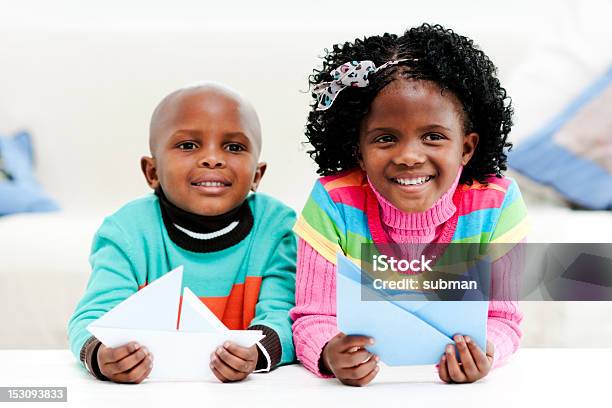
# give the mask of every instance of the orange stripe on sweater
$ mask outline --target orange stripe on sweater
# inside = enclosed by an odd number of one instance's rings
[[[179,304],[177,320],[176,325],[176,330],[180,329],[179,328],[181,312],[182,310],[182,306],[183,296],[181,295],[180,297]]]
[[[464,191],[471,190],[484,190],[491,189],[500,191],[506,194],[507,190],[507,187],[505,187],[501,184],[509,184],[506,179],[500,179],[493,177],[487,179],[488,184],[482,184],[476,180],[473,180],[472,185],[463,185],[462,187]]]
[[[246,277],[245,282],[240,284],[235,284],[228,296],[220,297],[200,297],[200,299],[229,329],[236,330],[246,330],[255,316],[255,307],[259,298],[259,294],[261,283],[261,277]]]
[[[346,187],[352,187],[361,186],[367,184],[367,180],[364,172],[358,170],[354,170],[344,174],[341,178],[336,178],[330,181],[326,181],[324,184],[324,188],[329,192],[333,191],[334,189]]]

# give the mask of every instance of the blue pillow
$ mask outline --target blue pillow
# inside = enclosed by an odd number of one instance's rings
[[[556,117],[537,132],[519,145],[508,154],[508,163],[514,169],[541,184],[552,186],[568,200],[585,208],[597,210],[612,210],[612,110],[612,66],[608,72],[591,85]]]
[[[26,132],[20,132],[11,137],[0,136],[0,216],[22,212],[38,212],[59,210],[58,205],[42,190],[33,173],[33,150],[31,136]]]

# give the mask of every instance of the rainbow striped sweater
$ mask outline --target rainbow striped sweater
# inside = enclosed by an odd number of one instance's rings
[[[77,358],[91,335],[85,328],[89,324],[140,289],[180,265],[184,265],[183,286],[188,286],[230,330],[264,326],[273,330],[279,337],[281,349],[279,364],[291,363],[295,358],[289,311],[294,305],[296,238],[291,229],[295,221],[295,212],[277,200],[264,194],[254,193],[246,198],[253,216],[253,225],[247,236],[236,244],[222,250],[202,253],[185,250],[171,240],[163,221],[158,196],[152,195],[130,202],[112,215],[106,218],[94,237],[90,259],[92,271],[86,290],[69,323],[68,331],[71,350]]]
[[[366,175],[360,168],[320,178],[315,185],[299,219],[294,228],[295,232],[331,263],[336,264],[336,253],[340,251],[359,264],[361,244],[374,243],[386,243],[377,198],[368,183]],[[529,226],[526,209],[516,182],[509,178],[489,177],[485,185],[474,180],[473,185],[459,184],[453,196],[453,202],[457,209],[445,226],[441,242],[464,243],[510,243],[519,242],[525,239]]]
[[[294,343],[297,357],[304,366],[318,376],[329,377],[329,373],[321,372],[319,363],[322,351],[326,343],[337,334],[335,276],[336,253],[340,251],[360,265],[361,244],[368,243],[383,244],[388,242],[381,220],[381,207],[362,170],[352,170],[318,179],[294,229],[299,237],[296,285],[296,307],[292,309]],[[450,219],[440,226],[441,230],[437,242],[472,243],[508,243],[512,245],[501,245],[507,253],[499,252],[493,266],[494,286],[513,287],[513,279],[507,271],[521,251],[508,250],[516,243],[524,240],[529,227],[525,206],[516,183],[512,179],[491,177],[486,185],[475,182],[471,185],[459,184],[452,194],[453,203],[456,209]],[[520,324],[522,315],[515,301],[490,300],[487,324],[487,337],[495,346],[495,366],[501,365],[519,347],[521,335]]]

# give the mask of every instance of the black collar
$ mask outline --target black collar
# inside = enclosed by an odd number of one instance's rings
[[[249,205],[246,200],[238,207],[226,213],[215,216],[202,216],[188,212],[176,206],[167,199],[161,188],[154,191],[159,200],[163,221],[169,236],[174,243],[185,250],[202,253],[219,251],[235,245],[244,239],[252,229],[253,223],[253,216]]]

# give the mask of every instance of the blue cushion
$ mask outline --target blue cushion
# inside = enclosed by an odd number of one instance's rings
[[[0,136],[0,216],[10,214],[22,212],[32,212],[53,211],[59,209],[58,205],[42,190],[33,173],[33,150],[31,136],[26,132],[20,132],[10,137]]]
[[[601,104],[612,100],[612,66],[608,72],[591,85],[551,121],[509,153],[508,162],[512,168],[541,184],[552,186],[568,200],[588,209],[603,210],[612,210],[612,124],[609,110],[601,110]],[[592,157],[598,157],[597,162]]]

